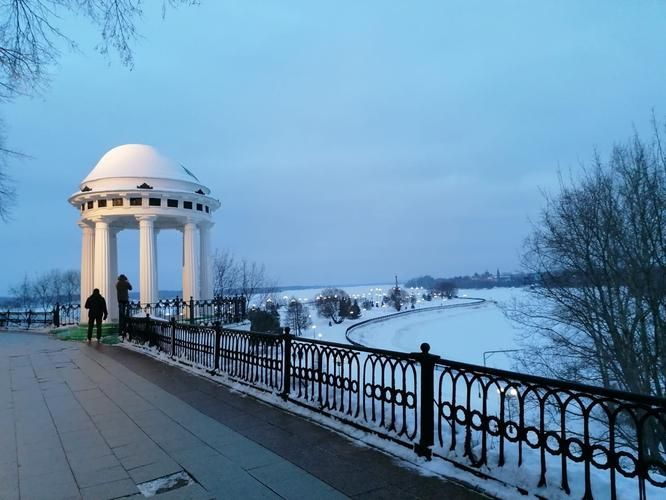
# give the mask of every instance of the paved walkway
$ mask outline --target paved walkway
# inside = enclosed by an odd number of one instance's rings
[[[119,347],[62,342],[44,335],[0,332],[0,499],[79,499],[144,498],[136,485],[185,471],[193,479],[187,484],[157,495],[161,499],[255,498],[324,499],[417,498],[464,499],[483,498],[480,494],[439,478],[421,476],[413,470],[399,466],[391,457],[372,449],[356,446],[350,441],[311,422],[234,393],[220,385]]]

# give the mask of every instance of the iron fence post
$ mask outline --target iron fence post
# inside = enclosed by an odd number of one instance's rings
[[[432,447],[434,443],[434,370],[436,361],[440,359],[439,356],[429,354],[430,346],[428,343],[422,343],[420,347],[422,352],[410,354],[420,363],[420,400],[419,404],[420,412],[420,431],[418,443],[414,443],[414,450],[418,456],[424,457],[430,461],[432,457]]]
[[[56,303],[53,310],[53,323],[55,327],[59,327],[60,325],[60,307],[59,303]]]
[[[194,324],[196,322],[195,321],[194,300],[192,296],[190,296],[189,305],[189,320],[190,324]]]
[[[217,373],[219,369],[219,365],[221,336],[221,325],[220,321],[215,321],[214,325],[215,333],[214,357],[214,371]]]
[[[282,336],[283,344],[283,390],[281,396],[285,401],[288,400],[291,389],[291,343],[292,341],[290,333],[290,328],[286,327]]]
[[[175,317],[171,317],[170,319],[170,323],[171,345],[171,357],[175,357],[175,338],[176,322]]]
[[[144,326],[144,332],[145,338],[147,338],[148,339],[149,347],[151,347],[155,345],[155,341],[154,343],[152,328],[150,326],[150,314],[146,312],[146,316]]]

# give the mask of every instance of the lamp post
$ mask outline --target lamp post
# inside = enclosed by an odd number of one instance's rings
[[[521,350],[519,349],[510,349],[506,350],[496,350],[484,351],[483,354],[483,366],[486,367],[487,365],[487,359],[489,359],[493,354],[500,353],[518,352]],[[479,398],[481,398],[481,383],[479,380]]]
[[[313,330],[313,339],[316,339],[316,325],[314,325],[312,326]]]
[[[485,368],[486,366],[487,359],[489,359],[493,354],[498,353],[518,352],[521,350],[517,349],[509,349],[507,350],[498,350],[484,351],[483,354],[483,364]]]

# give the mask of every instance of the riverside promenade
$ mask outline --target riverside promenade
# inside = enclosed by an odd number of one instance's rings
[[[474,499],[487,497],[443,478],[422,475],[389,455],[358,444],[312,422],[234,392],[224,386],[120,347],[60,341],[45,334],[0,331],[0,500],[144,498],[152,494],[161,499],[259,498],[312,499],[427,499]]]

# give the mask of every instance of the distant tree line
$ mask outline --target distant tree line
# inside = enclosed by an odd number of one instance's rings
[[[454,289],[475,289],[499,287],[518,287],[530,285],[538,282],[537,275],[533,273],[522,273],[500,274],[499,270],[494,274],[486,271],[463,276],[456,276],[448,278],[435,278],[429,275],[413,278],[404,283],[406,288],[417,287],[422,287],[427,290],[436,290],[436,283],[449,283]]]
[[[432,300],[433,296],[438,297],[455,298],[458,293],[458,287],[455,281],[449,279],[439,278],[434,278],[428,275],[408,280],[405,284],[405,288],[423,288],[422,297],[423,299],[428,301]]]

